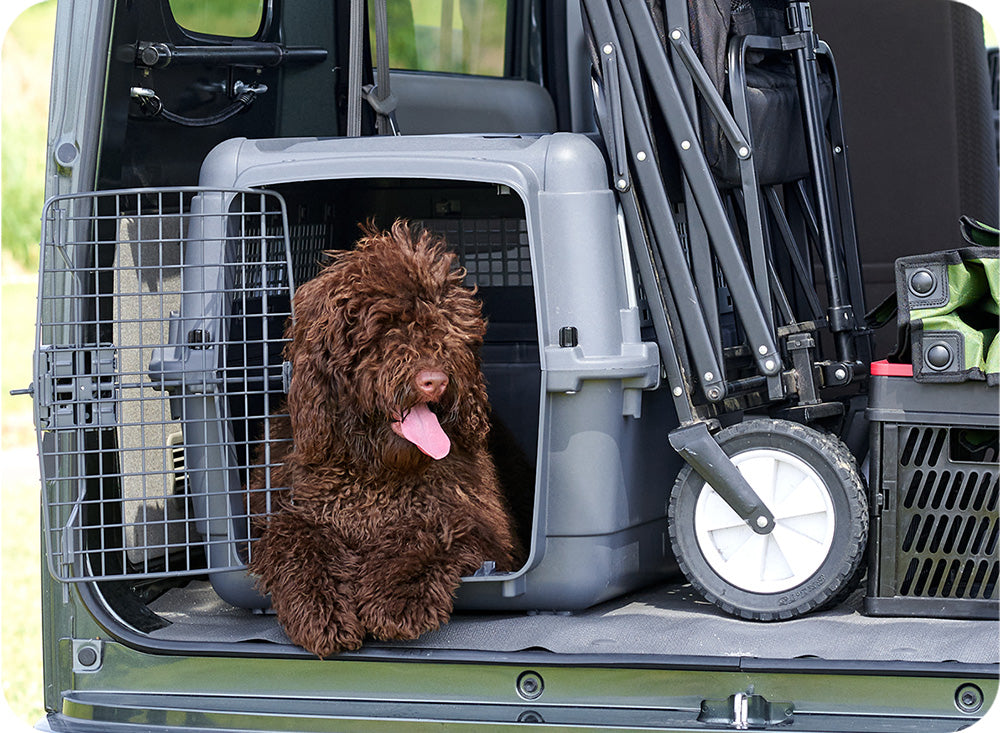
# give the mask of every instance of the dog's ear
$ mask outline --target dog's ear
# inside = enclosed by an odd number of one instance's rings
[[[339,373],[342,366],[338,357],[346,352],[343,344],[345,329],[343,313],[333,306],[332,290],[336,277],[328,270],[298,289],[295,298],[295,320],[289,330],[290,341],[285,348],[285,358],[291,362],[292,376],[287,399],[293,433],[295,460],[302,465],[318,464],[327,461],[335,446],[338,427],[338,395],[341,389]]]
[[[295,457],[303,465],[322,463],[328,456],[332,448],[334,437],[335,417],[333,413],[335,394],[331,376],[320,355],[308,351],[299,353],[292,360],[292,377],[287,399],[287,403],[291,421]]]

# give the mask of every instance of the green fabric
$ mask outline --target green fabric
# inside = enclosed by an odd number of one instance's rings
[[[915,309],[910,313],[910,324],[919,325],[924,332],[945,331],[957,331],[963,335],[965,348],[964,369],[979,369],[985,374],[1000,374],[1000,341],[996,338],[1000,316],[1000,260],[994,257],[968,259],[948,266],[949,300],[943,305],[935,308]]]
[[[1000,245],[1000,230],[966,216],[961,217],[961,230],[965,239],[974,245],[995,247]]]

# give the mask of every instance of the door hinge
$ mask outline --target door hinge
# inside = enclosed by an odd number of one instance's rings
[[[739,692],[723,700],[704,700],[701,705],[701,711],[697,718],[699,722],[730,727],[739,730],[762,728],[791,722],[794,709],[792,703],[781,702],[773,703],[756,694]]]

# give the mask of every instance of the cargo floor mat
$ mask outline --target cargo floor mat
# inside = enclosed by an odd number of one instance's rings
[[[994,620],[968,620],[868,617],[860,612],[864,594],[860,590],[834,609],[779,623],[749,622],[730,617],[704,601],[687,585],[669,584],[634,593],[577,613],[455,614],[448,625],[413,642],[368,642],[381,648],[436,649],[508,652],[537,648],[563,654],[677,655],[787,659],[811,657],[829,660],[990,663],[1000,662],[1000,625]],[[151,638],[175,641],[262,641],[290,644],[274,616],[235,608],[220,600],[207,582],[195,581],[184,588],[173,589],[150,605],[151,610],[173,623],[150,634]]]

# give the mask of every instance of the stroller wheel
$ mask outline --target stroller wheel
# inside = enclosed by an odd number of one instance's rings
[[[766,621],[794,618],[846,594],[848,584],[857,581],[867,539],[868,507],[863,484],[851,453],[838,438],[790,421],[762,419],[743,422],[717,433],[716,440],[776,518],[773,531],[761,535],[751,529],[707,483],[688,465],[679,473],[668,504],[669,531],[675,556],[687,579],[708,599],[727,612],[748,619]]]

